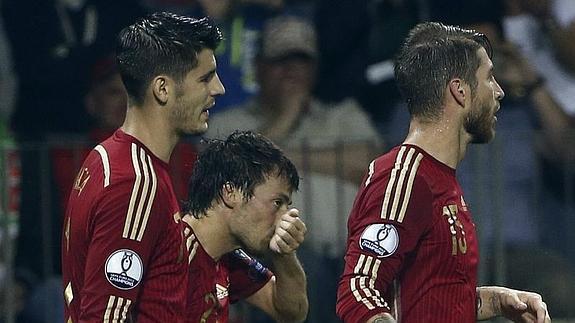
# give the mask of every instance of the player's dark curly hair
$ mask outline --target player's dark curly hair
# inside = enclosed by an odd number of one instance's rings
[[[491,59],[492,55],[492,48],[488,39],[484,34],[471,30],[435,22],[426,22],[419,24],[411,30],[396,58],[395,67],[395,76],[400,91],[408,106],[410,114],[425,119],[432,120],[440,117],[445,86],[454,78],[460,78],[468,83],[474,91],[477,85],[477,80],[475,74],[480,64],[480,59],[477,54],[478,50],[483,47]]]
[[[189,194],[184,206],[184,212],[192,214],[196,218],[203,216],[212,205],[222,201],[222,191],[225,185],[230,185],[234,188],[241,189],[246,200],[250,199],[253,195],[255,187],[264,182],[268,176],[278,176],[286,180],[291,191],[297,191],[299,187],[299,176],[296,168],[277,146],[264,136],[250,131],[235,131],[224,140],[214,139],[205,141],[206,147],[199,155],[194,167],[189,184]]]
[[[150,15],[123,29],[118,35],[116,48],[117,62],[123,81],[129,96],[136,104],[141,104],[148,84],[156,75],[165,74],[174,78],[177,82],[181,82],[190,70],[197,66],[197,55],[205,48],[215,50],[222,39],[222,34],[218,27],[207,18],[197,19],[165,12],[158,12]]]

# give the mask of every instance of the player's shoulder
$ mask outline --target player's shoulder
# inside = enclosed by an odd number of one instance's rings
[[[94,147],[87,158],[93,167],[99,169],[104,178],[104,185],[113,188],[126,186],[131,187],[135,185],[143,186],[145,188],[162,191],[170,191],[166,182],[167,164],[162,161],[156,156],[144,145],[136,139],[118,130],[114,135]]]
[[[389,177],[393,170],[404,170],[408,168],[418,167],[421,163],[421,156],[418,155],[416,149],[402,145],[394,147],[384,154],[379,156],[370,163],[369,168],[369,172],[373,174],[373,177]]]
[[[434,173],[430,172],[429,161],[429,156],[422,150],[415,146],[405,145],[401,145],[393,148],[385,154],[378,157],[369,164],[367,175],[365,176],[362,188],[366,196],[370,196],[377,199],[379,195],[383,194],[392,189],[403,192],[408,188],[420,187],[428,190],[433,184]]]
[[[388,176],[393,175],[393,173],[401,172],[405,173],[405,176],[410,175],[425,180],[429,180],[427,179],[434,163],[433,158],[428,155],[424,150],[414,145],[403,144],[393,148],[387,153],[374,160],[374,172],[380,174],[380,176]]]

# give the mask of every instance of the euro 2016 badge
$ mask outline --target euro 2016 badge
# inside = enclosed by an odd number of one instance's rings
[[[380,258],[392,255],[396,250],[399,244],[399,235],[397,230],[392,224],[383,224],[373,224],[367,227],[362,234],[359,242],[361,250],[372,252]]]
[[[143,264],[141,259],[138,254],[131,250],[127,249],[121,249],[112,253],[107,259],[105,267],[105,272],[107,280],[114,286],[119,289],[126,290],[132,289],[138,285],[142,278],[143,272]]]

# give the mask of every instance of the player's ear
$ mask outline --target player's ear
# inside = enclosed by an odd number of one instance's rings
[[[159,104],[163,106],[168,102],[169,95],[171,90],[174,85],[174,83],[172,79],[166,76],[162,75],[158,75],[152,80],[151,84],[151,88],[155,101]]]
[[[449,93],[454,100],[461,106],[465,106],[465,99],[468,94],[465,87],[465,82],[458,78],[454,78],[449,81],[448,85]]]
[[[222,199],[222,201],[227,207],[232,209],[240,203],[242,202],[243,196],[242,191],[235,187],[231,184],[232,183],[226,182],[222,187],[221,195]]]

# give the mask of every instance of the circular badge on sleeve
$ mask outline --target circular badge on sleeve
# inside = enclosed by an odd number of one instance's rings
[[[137,286],[141,280],[143,275],[143,264],[139,255],[134,251],[127,249],[120,249],[112,253],[107,259],[105,267],[105,272],[107,280],[116,288],[124,290],[128,290]]]
[[[397,229],[391,224],[378,224],[373,224],[367,227],[362,234],[359,241],[361,250],[369,251],[375,254],[379,257],[387,257],[393,254],[396,250],[399,244],[399,235]]]

